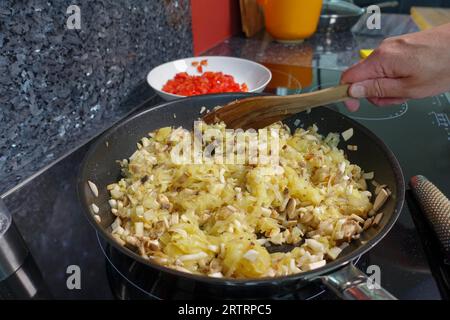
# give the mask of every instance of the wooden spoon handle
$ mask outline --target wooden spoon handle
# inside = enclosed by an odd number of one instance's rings
[[[291,115],[316,107],[343,101],[349,99],[348,92],[349,85],[342,85],[334,87],[328,88],[308,93],[285,96],[260,96],[252,97],[232,102],[225,106],[204,116],[203,120],[208,123],[223,121],[231,128],[260,128],[269,124],[283,119]]]
[[[285,96],[266,96],[250,98],[239,101],[241,106],[234,110],[230,109],[231,113],[238,110],[241,112],[249,107],[252,111],[246,110],[245,115],[227,115],[231,120],[226,122],[232,122],[234,127],[244,127],[242,128],[254,127],[257,122],[259,127],[272,123],[276,121],[281,120],[291,115],[317,107],[339,102],[349,99],[348,92],[349,85],[339,85],[341,86],[332,87],[308,93]]]
[[[348,93],[349,85],[345,84],[347,85],[342,85],[328,88],[308,93],[295,95],[285,96],[282,102],[280,98],[280,103],[275,104],[279,106],[283,105],[288,113],[292,114],[304,111],[308,109],[332,103],[341,102],[347,100],[349,97]]]

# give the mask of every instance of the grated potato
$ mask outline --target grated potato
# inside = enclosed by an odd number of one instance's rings
[[[279,122],[268,127],[278,129],[280,165],[230,164],[175,164],[171,159],[170,153],[174,145],[186,135],[194,134],[180,128],[165,127],[152,132],[139,143],[136,152],[127,160],[120,161],[124,178],[108,187],[112,211],[117,217],[111,231],[116,239],[144,257],[178,270],[215,277],[242,278],[252,278],[286,275],[306,271],[323,266],[326,260],[336,259],[343,245],[359,237],[372,206],[371,193],[367,192],[361,168],[346,159],[343,151],[338,149],[339,135],[332,132],[325,137],[319,134],[316,125],[306,130],[298,128],[292,135],[287,127]],[[269,253],[266,247],[274,244],[295,244],[295,248],[289,252]],[[208,125],[204,124],[204,128],[211,128],[225,132],[225,124]]]

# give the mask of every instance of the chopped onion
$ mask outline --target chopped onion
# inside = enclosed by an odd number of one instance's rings
[[[354,132],[353,128],[350,128],[345,131],[341,133],[342,136],[345,141],[347,141],[353,136]]]

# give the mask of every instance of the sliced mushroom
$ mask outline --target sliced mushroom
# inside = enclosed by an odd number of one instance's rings
[[[121,246],[125,246],[126,244],[126,242],[120,238],[120,236],[116,234],[112,234],[112,235],[115,239]]]
[[[364,223],[366,221],[363,218],[355,214],[351,214],[350,217],[352,219],[360,223]]]
[[[363,230],[355,220],[350,220],[349,218],[342,226],[343,238],[345,242],[350,242],[353,237],[359,232]]]
[[[304,212],[306,213],[301,213],[300,216],[299,221],[302,223],[307,223],[311,221],[314,217],[312,213],[310,212]]]
[[[139,251],[140,256],[144,258],[147,258],[148,260],[148,255],[146,254],[144,246],[141,244],[138,249]]]
[[[152,229],[149,233],[149,237],[152,239],[158,239],[164,232],[166,228],[164,221],[159,221],[155,223],[153,230]]]
[[[160,245],[158,240],[151,240],[151,239],[147,237],[143,237],[142,239],[144,247],[152,251],[156,251],[160,250]]]
[[[137,249],[140,245],[140,242],[136,237],[132,236],[127,236],[125,239],[127,245],[131,246],[133,249]]]
[[[217,273],[222,271],[222,268],[221,263],[219,259],[212,259],[209,265],[209,272],[212,274]]]
[[[378,226],[381,221],[381,220],[383,216],[383,212],[381,212],[377,214],[374,218],[372,225],[374,226]]]
[[[296,211],[295,213],[296,205],[296,200],[294,198],[290,198],[287,204],[286,208],[286,212],[287,216],[291,219],[294,219],[296,216]]]
[[[372,210],[376,213],[385,203],[389,197],[389,195],[385,189],[381,189],[374,202]]]
[[[285,197],[279,208],[280,213],[281,212],[285,211],[290,198],[286,197],[286,199]]]
[[[274,218],[278,218],[279,216],[279,214],[276,210],[272,209],[270,217],[276,219]]]
[[[171,225],[178,224],[179,222],[179,214],[175,212],[175,214],[174,212],[171,216],[171,220],[170,223]]]
[[[367,230],[372,224],[373,220],[373,217],[369,217],[371,218],[366,219],[363,226],[363,230]]]
[[[375,189],[375,195],[378,195],[382,189],[383,189],[387,186],[383,184],[381,185],[377,185]]]
[[[169,200],[166,195],[162,194],[159,194],[158,197],[158,201],[162,209],[171,210],[172,206]]]
[[[285,227],[290,228],[297,225],[298,221],[296,220],[289,220],[285,222],[284,225]]]

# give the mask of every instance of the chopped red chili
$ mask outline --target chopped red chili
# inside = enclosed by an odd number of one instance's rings
[[[212,93],[231,92],[247,92],[249,87],[244,83],[240,84],[235,82],[233,76],[219,72],[212,72],[208,71],[198,75],[190,75],[185,72],[177,73],[174,78],[167,81],[167,83],[163,86],[162,90],[169,93],[188,96]]]

